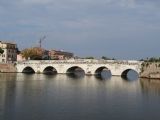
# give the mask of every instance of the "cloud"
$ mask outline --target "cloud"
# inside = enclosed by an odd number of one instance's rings
[[[141,45],[137,44],[140,42],[140,44],[146,43],[145,49],[147,53],[147,48],[151,42],[152,39],[155,40],[155,47],[159,43],[158,41],[160,37],[159,33],[160,29],[160,12],[159,14],[160,6],[159,8],[160,3],[159,0],[16,0],[12,1],[6,0],[0,0],[0,39],[12,39],[16,40],[21,48],[27,46],[31,46],[36,43],[39,38],[44,35],[47,35],[47,39],[43,46],[50,48],[54,48],[66,49],[72,51],[72,50],[82,55],[93,51],[94,52],[89,54],[94,54],[95,49],[93,48],[98,48],[96,54],[105,54],[105,52],[111,55],[113,52],[113,56],[120,55],[115,52],[120,51],[126,54],[121,57],[131,56],[127,48],[130,48],[133,52],[135,48],[141,51]],[[117,44],[119,45],[117,48],[113,49]],[[86,53],[87,49],[91,49],[87,53]],[[146,41],[150,41],[147,44]]]
[[[54,3],[54,0],[23,0],[19,1],[21,3],[19,4],[28,5],[35,5],[38,4],[45,5],[49,4],[47,5]]]

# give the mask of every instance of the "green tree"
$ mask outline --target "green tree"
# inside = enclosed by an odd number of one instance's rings
[[[94,57],[90,56],[89,57],[85,57],[85,59],[94,59]]]
[[[0,46],[0,54],[3,54],[4,52],[4,51]]]
[[[110,58],[103,56],[100,58],[106,60],[112,60]]]

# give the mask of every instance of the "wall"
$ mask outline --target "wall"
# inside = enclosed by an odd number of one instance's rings
[[[15,68],[14,64],[6,64],[0,63],[0,72],[11,73],[17,72],[16,71],[16,66]]]
[[[142,64],[142,68],[141,72],[140,77],[145,78],[156,79],[160,79],[160,62],[151,62],[153,63],[149,62],[145,62]]]

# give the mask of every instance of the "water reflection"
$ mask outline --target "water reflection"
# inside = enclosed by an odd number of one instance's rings
[[[100,80],[110,80],[112,76],[110,71],[106,70],[101,70],[103,71],[99,74],[96,74],[95,77]]]
[[[121,77],[111,77],[106,80],[101,80],[94,76],[88,76],[78,77],[67,75],[55,75],[33,74],[0,74],[0,120],[49,120],[53,119],[58,120],[67,119],[72,120],[76,119],[81,120],[103,120],[110,119],[110,120],[118,118],[119,119],[132,119],[134,113],[137,119],[150,119],[152,115],[159,116],[160,104],[155,104],[155,100],[159,101],[160,98],[155,98],[154,95],[149,96],[154,102],[147,101],[143,98],[143,94],[150,92],[156,93],[160,94],[160,82],[156,81],[139,80],[131,81],[133,82],[123,80]],[[157,110],[153,113],[149,110],[155,108],[154,107],[157,106]],[[149,109],[145,103],[150,104]]]
[[[75,73],[70,73],[66,74],[67,76],[71,78],[80,79],[84,77],[85,76],[84,72],[73,72]]]
[[[5,120],[7,120],[9,116],[6,114],[9,113],[10,117],[12,117],[14,113],[13,110],[14,112],[15,105],[16,93],[15,89],[16,87],[16,78],[17,74],[0,74],[0,119]]]
[[[160,80],[156,79],[140,79],[142,89],[145,94],[154,94],[159,96],[160,94]]]
[[[139,76],[137,72],[133,70],[128,70],[130,71],[127,71],[126,75],[122,75],[123,80],[130,81],[131,82],[139,79]]]

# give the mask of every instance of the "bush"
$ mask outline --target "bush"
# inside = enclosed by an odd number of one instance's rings
[[[3,54],[4,52],[4,51],[0,46],[0,54]]]

